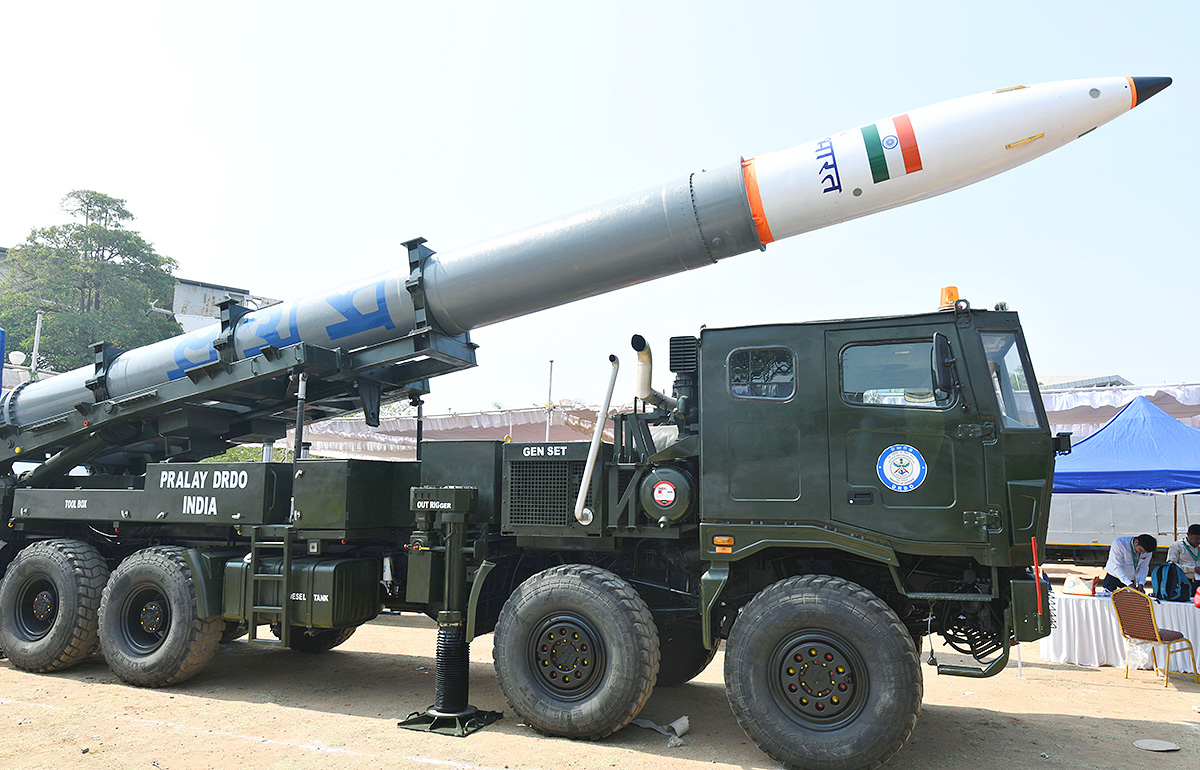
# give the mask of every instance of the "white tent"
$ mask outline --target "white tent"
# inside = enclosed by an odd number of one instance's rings
[[[1052,432],[1071,432],[1073,441],[1078,442],[1100,429],[1125,405],[1139,396],[1144,396],[1161,409],[1185,424],[1200,428],[1200,383],[1175,385],[1098,387],[1042,390],[1042,395]],[[311,453],[323,457],[376,459],[415,459],[416,418],[384,419],[378,428],[370,428],[360,419],[341,418],[309,425],[304,436],[312,444]],[[423,438],[430,441],[475,439],[502,440],[509,436],[515,442],[545,441],[547,412],[544,408],[530,407],[525,409],[429,416],[424,417]],[[594,427],[597,408],[563,400],[550,415],[551,441],[589,441]],[[613,440],[610,424],[605,431],[605,441]],[[614,411],[630,411],[632,405],[624,405]],[[291,448],[293,439],[279,443]]]
[[[1125,406],[1141,395],[1157,407],[1186,425],[1200,428],[1200,382],[1170,385],[1091,387],[1060,389],[1042,389],[1042,398],[1053,433],[1072,432],[1072,442],[1078,442],[1096,432],[1107,423]]]
[[[382,420],[378,428],[369,428],[362,419],[335,419],[312,424],[305,429],[305,440],[310,443],[310,453],[319,457],[362,459],[415,459],[417,422],[415,417]],[[547,412],[544,408],[532,407],[523,409],[431,416],[424,416],[422,435],[424,441],[465,440],[510,440],[516,443],[546,441]],[[556,442],[591,441],[598,408],[562,402],[550,413],[550,440]],[[604,440],[612,442],[611,422],[604,431]],[[293,446],[294,439],[288,439],[287,447]]]

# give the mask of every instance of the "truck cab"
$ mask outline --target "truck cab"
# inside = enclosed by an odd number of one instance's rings
[[[1052,470],[1052,442],[1016,313],[954,309],[937,313],[889,318],[705,330],[699,339],[700,518],[707,525],[721,525],[735,534],[752,522],[785,526],[804,524],[887,543],[901,554],[961,555],[988,566],[1030,565],[1032,538],[1044,541]]]

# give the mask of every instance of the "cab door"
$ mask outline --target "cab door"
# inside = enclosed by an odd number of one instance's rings
[[[701,338],[701,379],[703,418],[701,425],[701,502],[703,520],[713,522],[793,522],[823,519],[829,493],[827,476],[824,354],[821,330],[799,324],[742,328],[705,330]]]
[[[934,374],[934,333],[943,335],[941,354],[961,357],[961,344],[954,324],[916,323],[909,326],[863,327],[826,332],[826,360],[830,449],[830,507],[832,521],[914,544],[986,544],[998,512],[988,510],[985,484],[983,439],[989,429],[963,401],[971,394],[961,386],[940,390]]]
[[[997,548],[1014,548],[1014,559],[1030,560],[1031,538],[1045,544],[1049,516],[1055,447],[1050,435],[1042,401],[1030,364],[1026,344],[1015,316],[997,314],[988,318],[988,327],[979,331],[978,336],[990,381],[990,396],[980,392],[981,410],[993,416],[999,435],[984,443],[985,458],[989,469],[988,483],[989,499],[994,503],[1007,502],[1010,539],[996,543]]]

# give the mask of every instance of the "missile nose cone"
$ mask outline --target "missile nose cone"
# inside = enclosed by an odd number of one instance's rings
[[[1170,77],[1133,77],[1129,79],[1133,85],[1134,90],[1133,101],[1133,106],[1137,106],[1162,90],[1171,85],[1173,81]]]

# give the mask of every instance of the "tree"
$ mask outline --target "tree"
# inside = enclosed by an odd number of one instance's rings
[[[175,260],[159,254],[140,234],[125,227],[134,218],[122,200],[91,190],[76,190],[65,195],[61,207],[77,221],[72,223],[33,230],[24,243],[9,250],[0,281],[0,326],[6,330],[10,349],[32,350],[37,310],[48,310],[43,322],[38,366],[63,371],[91,364],[95,360],[90,348],[92,342],[107,341],[124,350],[145,345],[182,333],[179,324],[151,310],[152,303],[169,308],[173,298]]]

